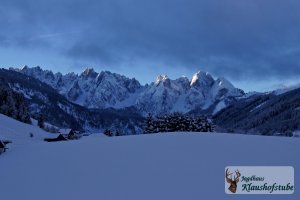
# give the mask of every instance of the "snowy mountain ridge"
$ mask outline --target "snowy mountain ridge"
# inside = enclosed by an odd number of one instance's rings
[[[166,75],[159,75],[153,83],[143,86],[134,78],[131,79],[122,75],[105,71],[98,73],[92,68],[86,68],[81,74],[69,73],[64,75],[37,67],[30,68],[26,66],[20,69],[10,69],[35,78],[49,85],[72,102],[90,108],[123,108],[133,106],[137,108],[143,114],[150,112],[155,114],[159,114],[173,111],[188,112],[194,109],[207,109],[212,106],[216,106],[220,102],[226,106],[233,99],[240,97],[245,93],[241,90],[236,88],[225,78],[219,78],[215,80],[208,72],[198,71],[190,81],[187,77],[183,77],[173,80]]]
[[[140,84],[137,80],[128,78],[117,74],[106,71],[97,73],[91,68],[87,68],[80,74],[70,73],[63,75],[60,73],[54,73],[48,70],[44,70],[39,67],[30,68],[26,66],[21,69],[14,69],[17,71],[29,76],[31,76],[49,85],[72,102],[90,108],[102,108],[113,107],[119,102],[121,102],[133,95],[143,87]]]

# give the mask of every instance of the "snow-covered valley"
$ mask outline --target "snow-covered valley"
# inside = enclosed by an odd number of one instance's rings
[[[0,139],[11,139],[13,143],[8,145],[8,150],[0,156],[0,183],[1,199],[10,200],[24,199],[37,200],[79,199],[132,200],[151,200],[156,199],[169,200],[223,199],[300,199],[297,187],[293,195],[267,195],[263,196],[251,195],[235,196],[224,194],[224,168],[229,165],[290,166],[295,167],[295,182],[296,188],[300,176],[298,172],[300,165],[299,157],[300,143],[298,138],[269,137],[226,134],[184,133],[172,133],[116,137],[108,138],[99,133],[74,141],[48,143],[41,141],[45,137],[49,137],[49,134],[34,126],[19,122],[0,114]],[[33,133],[34,137],[30,138],[28,133]]]

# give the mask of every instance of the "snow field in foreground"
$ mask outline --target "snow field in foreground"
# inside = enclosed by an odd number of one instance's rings
[[[42,137],[50,136],[36,127],[24,124],[0,115],[0,138],[9,139],[17,142],[10,145],[8,151],[0,156],[0,183],[1,199],[10,200],[28,199],[33,200],[69,200],[95,199],[116,200],[164,200],[237,199],[300,199],[297,186],[300,176],[298,172],[300,164],[299,158],[300,142],[298,138],[269,137],[223,134],[187,133],[171,133],[107,138],[97,134],[74,141],[51,143],[42,142]],[[248,165],[271,166],[293,166],[295,170],[295,193],[291,195],[227,195],[224,191],[224,168],[229,165],[234,166]],[[30,130],[36,137],[22,136],[21,131],[26,132]]]

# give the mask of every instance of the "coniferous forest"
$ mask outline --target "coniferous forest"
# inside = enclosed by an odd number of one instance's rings
[[[176,112],[174,113],[158,116],[159,117],[154,117],[150,114],[149,113],[145,124],[144,131],[145,133],[149,133],[168,132],[213,132],[214,130],[214,126],[211,120],[210,121],[207,117],[197,116],[191,116],[185,115],[181,113]]]

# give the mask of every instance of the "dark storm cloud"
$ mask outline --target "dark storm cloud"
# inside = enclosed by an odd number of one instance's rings
[[[22,0],[2,0],[0,7],[0,23],[2,31],[0,33],[0,45],[16,46],[24,48],[51,48],[72,59],[88,60],[95,61],[101,65],[116,67],[120,65],[142,64],[146,68],[148,63],[169,66],[180,66],[195,70],[202,68],[217,75],[236,77],[262,78],[266,75],[276,77],[294,77],[300,74],[300,2],[296,0],[197,0],[154,0],[150,1],[134,0],[54,0],[50,1]]]

